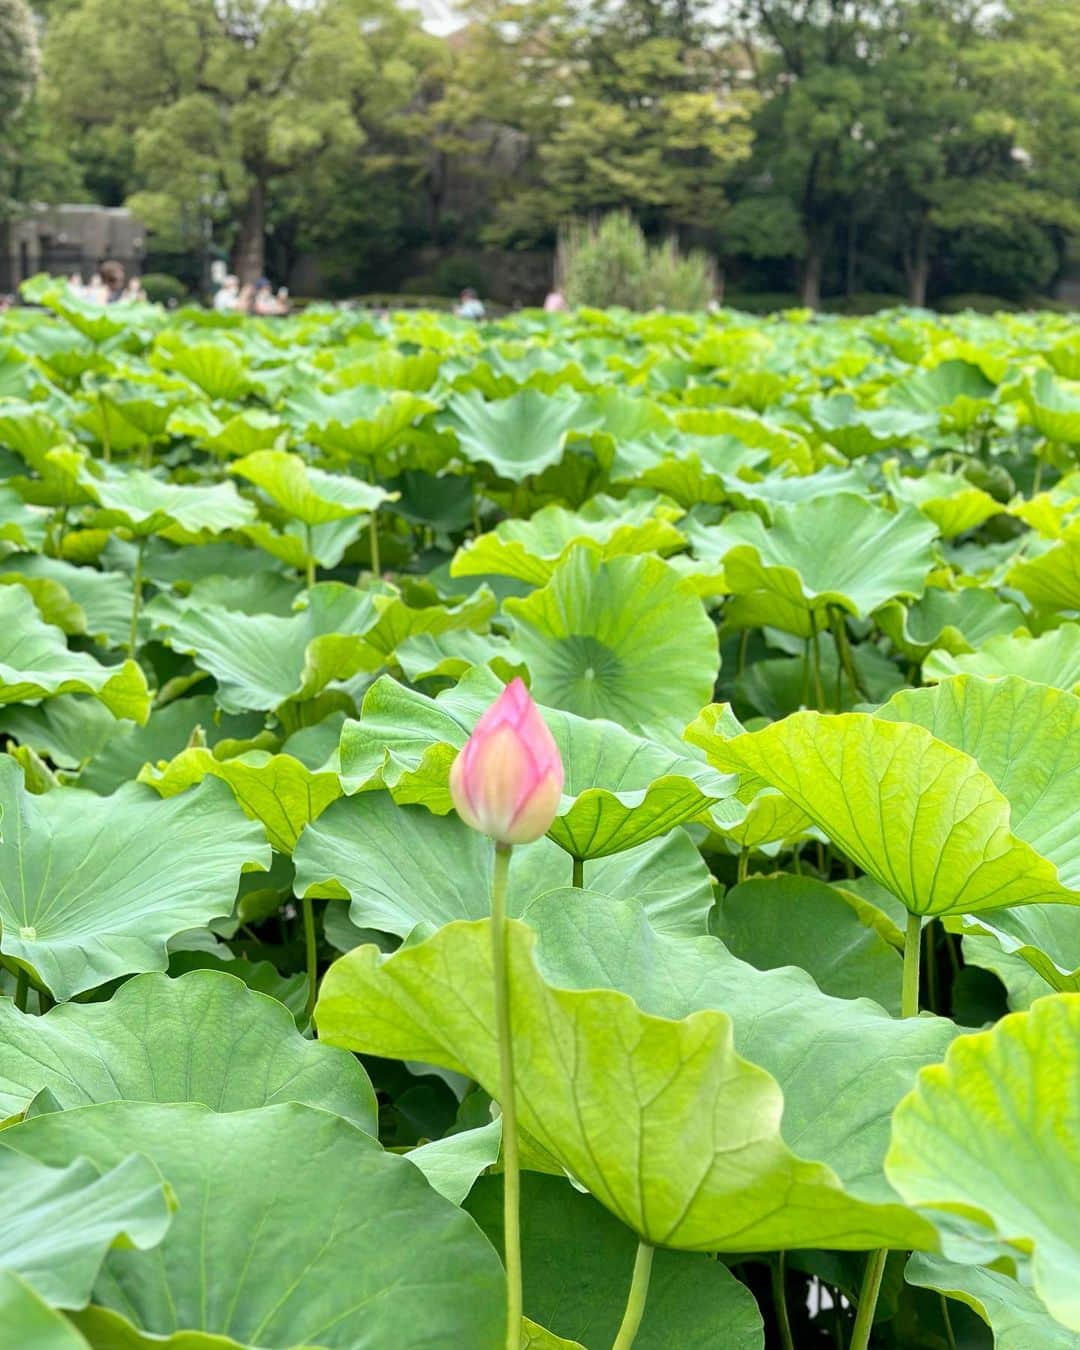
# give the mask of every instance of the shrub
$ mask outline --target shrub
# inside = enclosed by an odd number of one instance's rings
[[[149,301],[167,305],[172,302],[181,303],[187,298],[187,287],[177,278],[165,273],[149,273],[141,276],[141,283]]]
[[[673,238],[651,247],[640,226],[628,212],[616,212],[585,224],[576,221],[564,227],[560,234],[556,267],[558,283],[570,304],[600,307],[620,306],[633,310],[646,310],[658,307],[675,310],[705,309],[715,296],[715,271],[709,258],[698,250],[683,254]]]

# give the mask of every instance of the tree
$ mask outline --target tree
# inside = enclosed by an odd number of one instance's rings
[[[32,95],[38,74],[38,50],[33,17],[24,0],[0,0],[0,216],[6,214],[5,204],[13,195],[16,166],[15,151],[18,122]]]
[[[48,31],[45,54],[50,103],[75,137],[92,144],[126,185],[128,202],[167,245],[200,248],[216,230],[233,243],[234,266],[243,281],[254,281],[264,271],[267,228],[274,200],[285,178],[329,160],[348,173],[367,136],[364,114],[370,90],[381,87],[388,61],[380,61],[375,51],[379,29],[400,19],[389,0],[318,0],[302,5],[286,0],[126,0],[83,0],[57,17]]]

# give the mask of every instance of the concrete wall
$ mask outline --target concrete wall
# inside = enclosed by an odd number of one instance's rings
[[[140,272],[146,244],[144,227],[125,208],[110,208],[93,205],[34,206],[8,225],[0,242],[0,291],[14,291],[22,281],[40,272],[63,275],[79,272],[86,281],[107,257],[121,262],[129,273]]]

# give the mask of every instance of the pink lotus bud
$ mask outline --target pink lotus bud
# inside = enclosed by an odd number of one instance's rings
[[[454,805],[463,822],[505,845],[530,843],[544,834],[551,825],[558,807],[564,779],[563,765],[553,738],[523,682],[516,678],[508,685],[481,718],[451,767],[449,783]]]

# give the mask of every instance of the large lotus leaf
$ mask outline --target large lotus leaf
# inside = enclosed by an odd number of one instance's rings
[[[111,382],[96,391],[92,402],[76,415],[77,424],[87,429],[98,443],[113,450],[129,451],[164,439],[171,412],[188,396],[183,389],[167,391],[129,382]]]
[[[874,618],[898,651],[909,660],[922,661],[929,656],[922,673],[927,680],[935,678],[931,672],[939,661],[950,665],[952,655],[978,650],[987,640],[1009,635],[1023,626],[1024,616],[1016,605],[1002,600],[991,590],[978,587],[966,587],[953,591],[931,585],[919,599],[908,605],[892,600],[875,612]]]
[[[1002,510],[1000,504],[989,494],[961,475],[932,471],[920,475],[902,476],[893,463],[885,468],[886,480],[895,501],[917,507],[934,523],[944,538],[950,538],[975,528]]]
[[[105,526],[123,526],[141,539],[176,526],[187,534],[215,533],[240,527],[255,520],[255,506],[240,496],[233,484],[185,485],[165,481],[144,470],[119,470],[105,466],[101,478],[86,476],[83,481],[87,491],[100,508],[95,514],[94,523]]]
[[[779,1247],[824,1246],[852,1249],[882,1245],[929,1245],[931,1228],[895,1202],[866,1202],[848,1193],[831,1167],[796,1157],[780,1136],[780,1118],[789,1112],[775,1078],[735,1053],[732,1018],[720,1011],[696,1011],[678,1020],[643,1012],[621,991],[595,988],[595,970],[586,989],[557,988],[542,976],[533,957],[533,931],[512,919],[508,935],[510,1013],[514,1029],[518,1116],[523,1131],[624,1223],[651,1244],[689,1250],[770,1250]],[[324,976],[317,1013],[320,1038],[371,1054],[435,1064],[467,1074],[496,1094],[498,1081],[489,921],[450,924],[421,944],[406,946],[384,960],[375,946],[359,947],[337,961]],[[564,910],[576,897],[564,891],[551,894]],[[883,1024],[902,1025],[876,1009]]]
[[[1080,538],[1071,529],[1063,538],[1047,551],[1014,562],[1006,576],[1006,583],[1019,589],[1034,606],[1049,609],[1080,610]]]
[[[1041,434],[1051,441],[1080,445],[1080,393],[1074,386],[1061,383],[1048,371],[1040,369],[1028,383],[1025,390],[1025,401],[1032,423]]]
[[[515,677],[528,678],[528,669],[521,654],[509,640],[495,633],[479,633],[469,630],[457,630],[441,634],[419,634],[399,644],[393,654],[407,680],[414,684],[433,678],[459,679],[474,666],[488,666],[502,681],[509,682]]]
[[[586,717],[605,717],[631,729],[686,724],[710,698],[720,664],[716,632],[692,586],[659,559],[645,556],[601,560],[589,549],[577,549],[557,568],[548,584],[525,599],[508,599],[503,606],[514,620],[514,641],[529,664],[533,691],[539,702]]]
[[[635,1255],[634,1236],[590,1197],[579,1193],[564,1179],[528,1171],[522,1175],[522,1247],[524,1304],[527,1313],[557,1334],[597,1350],[604,1350],[612,1343],[621,1321]],[[762,1317],[752,1294],[723,1264],[704,1255],[659,1250],[653,1260],[644,1317],[634,1343],[636,1350],[701,1350],[765,1350]],[[481,1179],[465,1205],[499,1249],[502,1245],[502,1192],[498,1177]]]
[[[1080,697],[1012,676],[993,681],[965,675],[946,680],[934,688],[901,691],[876,715],[926,727],[934,736],[971,756],[1011,804],[1010,830],[1058,868],[1061,885],[1080,891],[1080,843],[1075,826],[1076,799],[1080,786]]]
[[[1074,901],[1074,894],[1062,885],[1057,868],[1011,831],[1011,802],[971,757],[931,735],[924,727],[856,713],[831,715],[802,711],[755,732],[724,739],[721,731],[693,737],[708,750],[710,760],[723,770],[744,772],[780,790],[869,875],[916,914],[962,913],[1021,903]]]
[[[567,851],[581,858],[596,858],[630,848],[686,822],[708,818],[733,827],[745,813],[732,798],[735,782],[700,762],[603,719],[589,719],[546,707],[542,712],[559,749],[565,772],[564,792],[549,835]],[[342,732],[340,758],[342,778],[347,792],[386,787],[399,804],[422,804],[440,815],[452,809],[448,783],[449,766],[486,706],[498,695],[501,686],[494,674],[475,670],[458,686],[433,700],[384,676],[365,695],[361,720],[347,722]]]
[[[944,360],[931,369],[917,372],[896,383],[889,392],[889,401],[897,406],[937,416],[946,427],[964,430],[972,425],[978,416],[990,409],[996,386],[978,366],[962,359]]]
[[[130,309],[126,306],[120,309],[113,307],[104,308],[99,304],[83,299],[71,291],[66,285],[42,274],[25,282],[21,288],[24,298],[33,304],[40,304],[61,317],[78,332],[96,344],[105,342],[123,332],[130,320]]]
[[[64,1316],[51,1308],[19,1277],[9,1272],[0,1272],[0,1325],[21,1350],[90,1350],[89,1344]]]
[[[32,468],[37,469],[43,464],[48,451],[59,445],[71,445],[74,439],[70,431],[42,405],[18,400],[0,401],[0,447],[15,452]]]
[[[842,492],[868,493],[871,489],[871,477],[862,466],[850,465],[843,468],[830,467],[800,476],[791,476],[774,473],[762,478],[727,475],[724,480],[727,499],[740,509],[753,509],[767,521],[771,521],[775,508],[781,505],[790,505],[819,496],[832,496]]]
[[[309,539],[307,529],[300,521],[287,521],[281,530],[277,530],[267,522],[260,520],[243,528],[242,534],[260,549],[303,573],[310,556],[320,567],[333,568],[340,563],[346,551],[358,538],[366,522],[360,514],[352,514],[322,525],[311,527]]]
[[[709,926],[731,953],[763,971],[792,964],[806,970],[824,993],[843,998],[870,997],[897,1016],[901,1010],[901,958],[895,947],[872,926],[861,921],[857,912],[836,890],[815,878],[779,873],[771,876],[751,878],[725,893]]]
[[[970,1225],[982,1225],[998,1240],[1031,1255],[1033,1288],[1059,1323],[1080,1332],[1080,1250],[1074,1218],[1080,1198],[1080,1134],[1076,1127],[1076,1104],[1080,1090],[1080,994],[1059,994],[1038,1000],[1028,1012],[1007,1015],[990,1030],[954,1041],[942,1064],[923,1070],[913,1090],[895,1111],[892,1142],[886,1164],[890,1179],[911,1204],[945,1217],[960,1216]]]
[[[355,478],[332,474],[309,467],[301,456],[278,450],[263,449],[248,455],[232,464],[229,471],[255,484],[280,507],[307,526],[315,526],[360,513],[370,513],[386,501],[395,499],[398,495]]]
[[[829,397],[819,397],[812,400],[810,407],[812,419],[825,440],[850,459],[902,444],[914,437],[922,437],[936,426],[936,417],[921,411],[899,408],[866,409],[859,406],[851,395],[840,394]]]
[[[168,1235],[155,1251],[110,1253],[93,1291],[95,1307],[72,1318],[94,1344],[155,1345],[177,1330],[200,1331],[263,1350],[309,1347],[345,1350],[361,1347],[455,1345],[490,1350],[500,1344],[503,1278],[499,1260],[470,1217],[432,1190],[412,1163],[383,1150],[371,1137],[341,1117],[305,1106],[285,1104],[221,1114],[200,1105],[114,1102],[38,1116],[2,1133],[3,1146],[56,1167],[81,1154],[103,1168],[137,1148],[152,1160],[176,1192],[179,1207]],[[145,1339],[120,1338],[126,1321],[143,1331]],[[239,1160],[258,1161],[258,1185]],[[191,1340],[192,1347],[219,1345],[209,1336]]]
[[[46,518],[43,512],[26,504],[14,489],[6,485],[0,485],[0,542],[12,544],[19,549],[38,551],[43,547],[46,536]]]
[[[372,596],[376,619],[364,635],[365,642],[375,655],[375,668],[386,663],[401,642],[426,634],[434,636],[450,632],[484,628],[495,613],[497,605],[494,595],[488,587],[480,586],[456,605],[437,602],[436,593],[428,588],[418,588],[416,593],[389,591],[385,594],[374,591]]]
[[[407,1152],[408,1160],[420,1169],[434,1189],[457,1205],[462,1204],[480,1175],[498,1162],[502,1137],[502,1120],[498,1117],[485,1125],[429,1141]]]
[[[1005,909],[994,911],[964,922],[964,933],[992,935],[1006,956],[1020,958],[1053,991],[1080,992],[1080,913],[1072,907],[1053,904],[1025,906],[1021,909]]]
[[[211,782],[172,800],[161,801],[146,788],[131,784],[107,799],[72,788],[58,788],[40,797],[27,793],[19,766],[10,757],[0,758],[0,798],[5,843],[0,853],[0,950],[35,974],[56,999],[63,1000],[125,974],[165,968],[167,939],[230,912],[242,867],[268,867],[271,856],[260,826],[246,820],[223,783]]]
[[[1,586],[0,591],[0,703],[17,703],[76,693],[93,694],[116,718],[128,718],[143,723],[149,714],[150,697],[143,669],[130,659],[118,666],[103,666],[87,653],[69,650],[63,631],[43,621],[29,592],[21,586]]]
[[[202,342],[192,341],[189,336],[174,332],[163,335],[156,344],[155,360],[166,369],[182,376],[212,400],[240,400],[252,391],[253,385],[247,364],[236,348],[224,342],[208,341]]]
[[[0,1240],[0,1270],[20,1277],[36,1293],[54,1307],[77,1308],[85,1305],[106,1254],[117,1243],[145,1250],[161,1241],[170,1223],[170,1203],[160,1175],[146,1157],[136,1156],[137,1144],[101,1165],[75,1153],[60,1163],[49,1165],[19,1154],[0,1150],[0,1176],[10,1208]],[[7,1337],[7,1324],[0,1328]]]
[[[586,399],[576,396],[548,396],[531,389],[524,389],[510,397],[488,402],[478,393],[457,394],[450,399],[438,422],[440,427],[454,432],[462,454],[469,462],[489,464],[499,477],[519,483],[562,460],[568,435],[572,429],[583,430],[596,425],[596,415]]]
[[[1035,637],[1024,631],[1013,635],[995,635],[982,642],[975,651],[955,653],[936,652],[924,662],[923,677],[927,682],[940,681],[957,674],[967,674],[986,677],[1017,676],[1074,693],[1080,693],[1080,623],[1067,623]]]
[[[397,806],[387,793],[366,793],[336,803],[303,832],[294,852],[296,890],[299,895],[351,899],[350,917],[356,925],[406,936],[420,923],[435,928],[456,919],[482,918],[491,911],[492,842],[464,825],[456,816],[435,816],[418,806]],[[660,929],[684,933],[702,933],[713,896],[708,871],[685,831],[585,864],[585,881],[623,897],[637,897]],[[538,894],[570,883],[572,859],[548,839],[514,851],[511,863],[509,911],[519,915]]]
[[[416,420],[436,408],[437,404],[414,393],[403,390],[388,392],[376,388],[359,385],[337,393],[325,394],[313,388],[295,392],[286,407],[286,413],[303,432],[306,438],[338,460],[369,459],[390,450]]]
[[[911,506],[892,513],[847,491],[776,508],[771,528],[753,511],[730,515],[721,525],[692,531],[691,542],[700,557],[711,556],[722,562],[727,583],[734,595],[724,617],[736,626],[756,626],[763,622],[806,637],[811,631],[811,615],[819,628],[827,627],[827,610],[831,605],[864,617],[892,598],[920,596],[934,561],[932,543],[937,529]]]
[[[60,559],[38,554],[22,554],[9,557],[2,561],[6,579],[17,576],[25,578],[31,586],[36,582],[50,582],[62,587],[79,611],[79,624],[68,631],[86,635],[111,647],[123,647],[129,638],[132,603],[132,585],[130,577],[121,572],[98,570],[92,567],[78,566]]]
[[[724,407],[704,409],[684,409],[676,415],[677,424],[683,430],[702,437],[730,437],[750,449],[766,451],[774,467],[790,465],[796,473],[809,473],[813,467],[813,453],[805,437],[787,427],[783,427],[745,408]]]
[[[595,452],[607,469],[612,482],[633,484],[653,490],[687,508],[699,503],[722,503],[730,497],[729,483],[740,481],[734,476],[741,472],[765,470],[769,465],[768,451],[749,449],[735,437],[695,438],[682,434],[672,441],[659,444],[621,442],[613,447],[609,462],[594,434],[593,441]]]
[[[1046,539],[1059,539],[1070,530],[1080,506],[1080,474],[1073,472],[1062,477],[1050,490],[1036,493],[1029,498],[1019,498],[1010,503],[1008,511]]]
[[[219,759],[211,749],[195,747],[183,750],[175,759],[154,767],[148,765],[138,774],[138,781],[148,783],[164,797],[173,797],[212,775],[227,783],[247,816],[262,823],[271,846],[278,852],[291,854],[302,829],[321,814],[343,792],[337,773],[312,771],[291,755],[255,750],[231,758]]]
[[[559,506],[547,506],[527,520],[504,519],[493,531],[475,538],[458,551],[451,565],[451,576],[506,574],[543,587],[562,560],[576,546],[588,547],[604,559],[627,554],[651,553],[666,554],[679,550],[685,541],[670,519],[676,512],[649,501],[627,506],[598,498],[576,513]]]
[[[284,425],[280,419],[260,410],[245,410],[229,415],[227,410],[219,417],[210,405],[195,403],[173,411],[166,428],[171,435],[189,437],[212,454],[227,457],[248,455],[260,450],[275,448],[284,436]]]
[[[200,1102],[217,1111],[247,1110],[288,1101],[319,1107],[345,1117],[372,1135],[377,1135],[377,1110],[373,1090],[358,1061],[335,1049],[303,1038],[285,1007],[229,975],[213,970],[194,970],[178,979],[155,973],[139,976],[122,985],[107,1003],[62,1004],[40,1019],[18,1012],[8,1000],[0,1001],[0,1115],[7,1117],[23,1111],[37,1093],[47,1088],[60,1110],[104,1101]]]
[[[157,597],[145,612],[164,642],[175,650],[191,653],[199,666],[217,679],[217,699],[224,711],[237,713],[252,709],[272,709],[291,699],[311,698],[333,680],[344,679],[370,666],[373,655],[361,637],[375,620],[374,604],[368,594],[335,582],[308,589],[306,607],[290,617],[242,614],[216,605],[190,603],[164,596]]]
[[[1080,1350],[1080,1334],[1069,1330],[1050,1316],[1045,1306],[1030,1288],[1008,1274],[983,1266],[962,1264],[934,1254],[916,1253],[907,1261],[904,1278],[909,1285],[935,1290],[972,1308],[992,1330],[994,1350]]]

